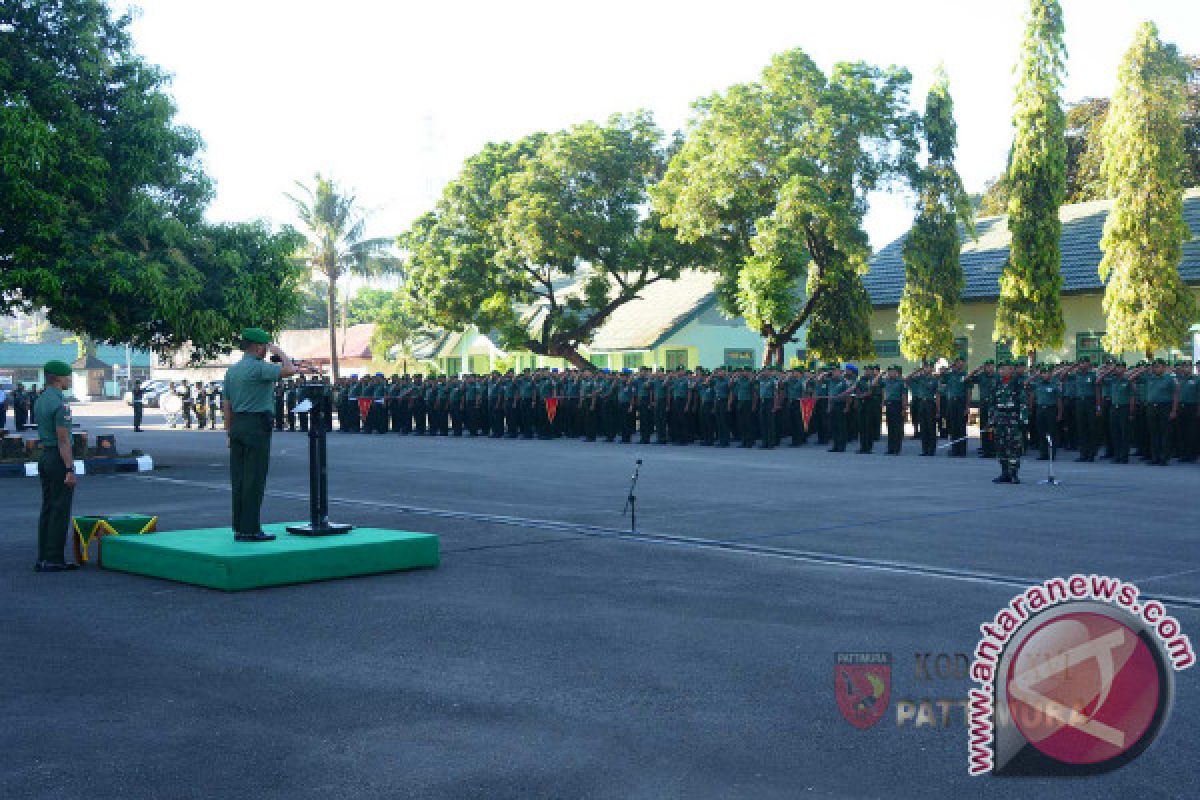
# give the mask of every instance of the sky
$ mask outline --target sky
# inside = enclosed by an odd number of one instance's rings
[[[202,159],[218,190],[209,215],[215,222],[263,218],[277,224],[296,222],[285,193],[318,171],[353,189],[368,214],[370,235],[397,235],[430,206],[466,158],[486,144],[645,107],[665,132],[686,128],[693,100],[738,82],[753,81],[775,52],[801,47],[825,68],[844,59],[905,66],[914,74],[911,103],[919,111],[938,63],[944,64],[951,81],[959,133],[958,168],[969,191],[977,191],[1003,169],[1011,137],[1012,92],[1027,0],[794,0],[785,3],[750,0],[463,1],[329,0],[139,0],[133,31],[138,51],[170,72],[179,121],[200,131],[207,145]],[[1200,3],[1195,0],[1063,0],[1069,61],[1065,101],[1112,94],[1119,62],[1141,20],[1153,19],[1163,38],[1187,53],[1200,53]],[[866,227],[877,249],[908,229],[913,199],[902,191],[873,195]]]

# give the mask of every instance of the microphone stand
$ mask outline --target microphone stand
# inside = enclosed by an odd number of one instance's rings
[[[1045,437],[1047,442],[1049,455],[1048,470],[1048,477],[1038,482],[1042,485],[1060,485],[1060,481],[1055,477],[1053,467],[1055,456],[1055,444],[1048,433]]]
[[[353,525],[330,522],[328,518],[328,493],[326,443],[326,428],[323,402],[314,402],[311,396],[300,402],[310,403],[309,450],[310,522],[304,524],[286,527],[289,533],[302,536],[320,536],[344,534],[353,529]],[[322,384],[306,387],[320,395],[328,389]]]
[[[631,479],[631,483],[624,508],[622,514],[630,514],[630,533],[636,533],[636,505],[637,499],[635,493],[634,494],[639,477],[642,460],[637,458],[635,465],[635,469]]]

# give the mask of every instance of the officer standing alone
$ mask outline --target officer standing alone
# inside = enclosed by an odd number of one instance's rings
[[[139,378],[135,383],[131,391],[131,396],[133,412],[133,423],[135,432],[142,432],[142,424],[144,412],[144,400],[145,390],[142,385],[142,381]]]
[[[38,471],[42,492],[42,500],[38,529],[38,559],[35,564],[35,570],[41,572],[58,572],[76,569],[79,565],[65,563],[64,552],[76,479],[72,449],[72,419],[71,410],[63,395],[63,390],[70,385],[71,370],[68,364],[53,359],[43,366],[46,383],[34,406],[34,416],[41,448],[38,463]]]
[[[273,415],[274,387],[277,380],[295,375],[298,371],[290,358],[276,345],[271,344],[269,335],[260,328],[247,328],[242,331],[240,347],[243,352],[243,358],[227,370],[224,383],[223,415],[230,453],[230,474],[233,494],[232,505],[234,537],[236,541],[270,541],[276,536],[262,532],[260,515],[269,463]],[[280,364],[270,363],[263,360],[268,353],[278,357]]]

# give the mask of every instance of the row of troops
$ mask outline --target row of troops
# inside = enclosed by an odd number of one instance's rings
[[[960,359],[939,369],[927,367],[904,374],[902,367],[827,365],[823,368],[763,369],[580,371],[535,370],[462,376],[350,376],[312,399],[326,405],[323,418],[331,423],[335,408],[342,432],[538,438],[572,438],[669,443],[773,448],[787,439],[796,447],[813,439],[838,453],[857,440],[859,453],[870,453],[886,433],[886,453],[900,454],[908,422],[924,456],[935,456],[939,438],[947,438],[950,457],[966,457],[969,410],[978,407],[982,457],[997,457],[998,425],[1015,428],[1022,453],[1033,447],[1049,459],[1059,447],[1077,450],[1081,461],[1095,461],[1100,447],[1115,463],[1128,463],[1131,454],[1156,464],[1196,460],[1200,430],[1197,401],[1200,383],[1190,363],[1094,364],[1085,358],[1059,365],[996,364],[990,361],[969,373]],[[293,412],[307,390],[295,382],[279,386],[275,407],[276,428],[307,430],[307,415]],[[1007,376],[1001,398],[997,397],[1003,373]]]

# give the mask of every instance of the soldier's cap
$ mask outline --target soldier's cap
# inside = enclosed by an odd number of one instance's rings
[[[241,339],[246,342],[261,344],[270,344],[270,336],[264,329],[253,327],[249,328],[244,328],[241,332]]]
[[[551,372],[555,374],[556,374],[559,372],[558,368],[551,368]]]
[[[385,377],[384,373],[380,372],[376,372],[378,373],[375,373],[375,377]]]
[[[858,369],[855,365],[851,364],[847,364],[844,369],[849,372],[857,374],[858,373]]]
[[[621,372],[623,373],[621,374],[629,374],[633,371],[629,368],[623,368]]]
[[[1163,366],[1167,365],[1167,361],[1162,358],[1156,358],[1153,362],[1154,365],[1163,365]]]
[[[43,370],[45,374],[60,377],[67,377],[71,375],[71,368],[67,363],[60,360],[50,360],[44,364]]]

